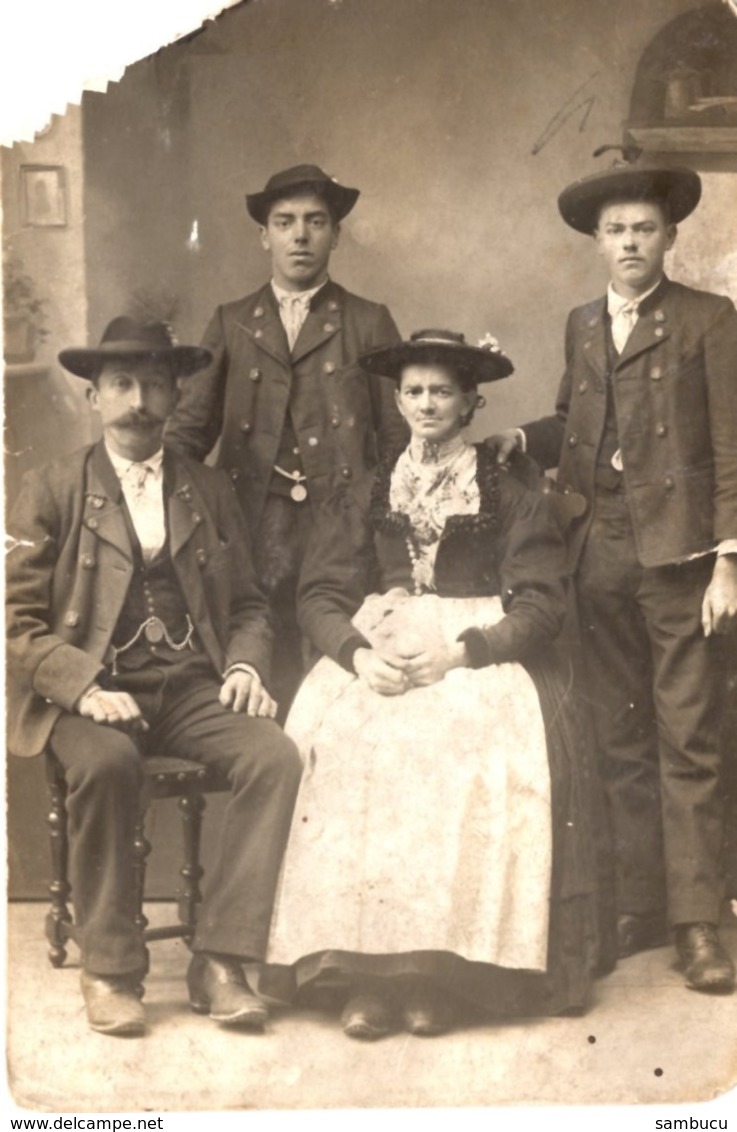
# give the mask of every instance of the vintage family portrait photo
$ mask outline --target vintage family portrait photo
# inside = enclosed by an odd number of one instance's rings
[[[19,1114],[139,1113],[146,1121],[284,1114],[289,1120],[404,1112],[540,1121],[594,1106],[670,1119],[737,1120],[737,11],[735,0],[248,0],[144,4],[90,10],[2,16],[5,59],[18,58],[0,119],[4,412],[6,824],[6,1093]],[[65,79],[41,101],[55,52]]]

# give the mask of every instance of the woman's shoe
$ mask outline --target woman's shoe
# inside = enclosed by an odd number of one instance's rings
[[[408,992],[403,1007],[403,1024],[407,1032],[415,1036],[436,1036],[448,1032],[457,1021],[457,1011],[451,998],[430,984],[415,987]]]
[[[377,993],[363,991],[351,997],[343,1009],[340,1020],[343,1031],[349,1037],[366,1041],[376,1040],[386,1036],[396,1029],[394,1011],[387,999]]]

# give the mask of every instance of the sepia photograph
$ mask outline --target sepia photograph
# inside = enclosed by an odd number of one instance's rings
[[[0,127],[4,410],[6,825],[6,1091],[15,1113],[142,1115],[124,1128],[180,1128],[173,1120],[282,1114],[289,1122],[402,1118],[530,1124],[608,1118],[652,1127],[726,1128],[737,1121],[737,13],[735,0],[182,0],[97,7],[79,1],[68,10],[29,13],[4,14]]]

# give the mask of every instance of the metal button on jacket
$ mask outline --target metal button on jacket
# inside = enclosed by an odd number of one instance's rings
[[[578,439],[577,435],[573,434],[568,437],[568,443],[569,447],[575,447],[578,443]]]
[[[74,610],[69,610],[64,617],[64,624],[68,627],[75,627],[79,625],[80,620],[80,616],[78,612]]]
[[[327,374],[331,374],[335,372],[336,367],[334,363],[330,361],[324,362],[323,371]]]
[[[650,375],[649,375],[652,380],[657,381],[662,378],[662,371],[661,367],[657,366],[653,366],[650,371]]]
[[[675,486],[675,482],[672,476],[669,475],[665,477],[664,483],[667,490],[672,490]]]
[[[86,554],[81,555],[81,564],[84,569],[90,569],[94,568],[95,564],[95,560],[92,555]]]
[[[240,431],[245,434],[250,433],[251,429],[251,425],[249,421],[243,419],[240,423]]]
[[[262,377],[262,371],[256,367],[252,367],[249,372],[249,377],[251,381],[255,382],[259,382]]]
[[[583,394],[587,391],[588,387],[588,381],[584,378],[579,384],[578,388],[579,392]]]
[[[656,426],[656,433],[658,437],[666,437],[668,430],[666,425],[662,423],[658,423]]]
[[[341,474],[344,479],[352,479],[352,470],[349,466],[345,465],[341,467]]]
[[[201,548],[197,548],[195,556],[197,561],[199,565],[204,566],[207,562],[207,554],[205,550]]]

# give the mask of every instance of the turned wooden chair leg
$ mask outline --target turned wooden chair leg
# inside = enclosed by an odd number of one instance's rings
[[[184,863],[180,871],[184,882],[179,894],[178,911],[180,921],[188,929],[183,938],[189,944],[193,938],[196,921],[197,905],[202,899],[199,883],[204,871],[200,864],[200,848],[202,817],[205,807],[205,800],[203,795],[199,791],[184,793],[180,798],[178,804],[182,819],[184,852]]]
[[[148,920],[143,910],[147,859],[151,851],[151,844],[145,836],[145,818],[146,810],[144,806],[139,812],[134,832],[133,859],[133,890],[136,912],[134,921],[143,938],[148,924]],[[145,948],[145,968],[142,974],[147,974],[150,966],[150,956],[147,948]]]
[[[68,926],[73,921],[67,905],[71,890],[67,878],[68,843],[67,834],[67,818],[65,806],[66,784],[55,764],[48,758],[47,763],[47,779],[49,791],[50,809],[47,819],[50,835],[51,866],[52,878],[49,887],[51,906],[45,920],[45,931],[49,946],[49,960],[55,968],[63,966],[67,956],[65,945],[69,937]]]

